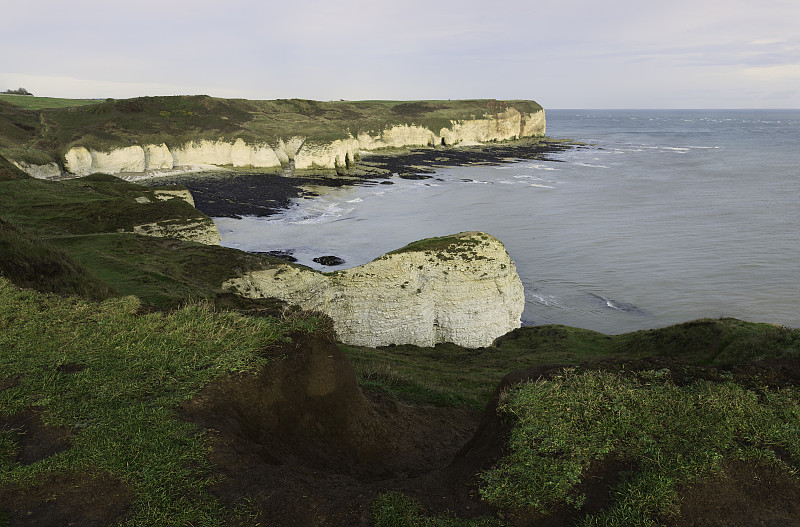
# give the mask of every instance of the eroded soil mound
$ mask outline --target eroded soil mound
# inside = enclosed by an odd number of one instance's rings
[[[443,470],[474,431],[477,415],[466,410],[410,407],[379,396],[365,396],[358,387],[353,366],[333,343],[317,336],[296,336],[294,343],[276,352],[283,359],[269,365],[256,375],[248,374],[231,375],[218,380],[183,406],[184,417],[214,431],[212,462],[223,479],[213,490],[236,514],[229,519],[232,524],[294,525],[370,525],[369,505],[379,492],[399,488],[426,495],[442,493]]]

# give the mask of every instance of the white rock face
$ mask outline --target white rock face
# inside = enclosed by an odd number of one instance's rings
[[[143,147],[145,158],[145,170],[170,169],[174,167],[174,159],[169,149],[166,144],[163,143],[159,145],[147,145]]]
[[[139,225],[133,227],[133,232],[137,234],[156,237],[166,237],[201,243],[208,245],[219,245],[221,240],[220,234],[212,220],[208,219],[199,219],[195,222],[188,222],[180,220],[171,220],[150,223]]]
[[[91,151],[93,172],[104,172],[112,174],[122,172],[143,172],[145,169],[145,155],[144,150],[141,146],[136,145],[132,146],[113,150],[108,153]]]
[[[295,163],[295,168],[299,170],[319,168],[324,169],[346,168],[355,158],[355,154],[359,148],[358,140],[352,139],[347,140],[336,140],[330,143],[313,143],[307,140],[296,154],[294,159]]]
[[[193,207],[195,207],[195,203],[192,195],[189,190],[170,190],[154,189],[154,193],[156,198],[162,201],[165,201],[171,199],[181,199]]]
[[[238,167],[281,168],[280,160],[273,149],[266,144],[254,145],[248,145],[240,138],[233,143],[222,141],[213,141],[205,140],[189,143],[181,147],[172,150],[174,165],[195,165],[202,164],[221,165]]]
[[[296,135],[286,140],[280,138],[273,148],[266,144],[249,144],[240,138],[233,142],[204,140],[193,141],[180,147],[169,149],[166,144],[124,147],[107,152],[91,151],[83,147],[73,147],[65,154],[65,170],[76,176],[83,176],[96,172],[115,174],[123,172],[140,172],[203,165],[264,168],[277,170],[294,160],[297,170],[336,169],[345,168],[355,160],[357,152],[381,149],[441,145],[473,144],[527,137],[544,136],[546,127],[544,110],[527,115],[510,107],[502,112],[477,118],[451,122],[450,126],[434,131],[419,125],[395,125],[378,132],[358,132],[356,137],[322,142]]]
[[[64,175],[56,162],[41,165],[31,164],[21,161],[11,161],[15,166],[25,172],[30,176],[34,178],[41,179],[55,180],[60,178]]]
[[[307,310],[319,311],[332,317],[340,341],[348,344],[374,347],[395,344],[431,346],[445,341],[468,347],[487,347],[498,337],[518,327],[524,306],[524,292],[514,264],[500,241],[484,233],[470,232],[425,242],[414,249],[415,244],[361,266],[327,275],[306,268],[284,265],[268,270],[252,272],[227,282],[223,286],[249,297],[276,297]]]
[[[72,147],[65,155],[65,170],[68,172],[80,177],[88,175],[92,173],[92,155],[85,147]]]

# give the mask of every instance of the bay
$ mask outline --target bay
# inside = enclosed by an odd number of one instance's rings
[[[294,200],[287,208],[269,217],[215,218],[225,245],[251,251],[291,250],[300,263],[321,269],[311,258],[333,254],[346,260],[342,267],[356,266],[417,239],[471,230],[486,231],[503,241],[516,264],[526,292],[524,324],[563,324],[612,333],[663,326],[696,318],[726,316],[798,327],[800,318],[800,110],[548,110],[548,136],[584,142],[586,146],[550,155],[545,161],[522,161],[503,165],[444,168],[427,180],[390,179],[391,184],[374,183],[348,187],[319,189],[320,197]]]

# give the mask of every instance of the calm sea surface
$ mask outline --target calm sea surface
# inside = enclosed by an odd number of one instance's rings
[[[347,267],[363,264],[384,253],[421,238],[471,230],[486,231],[503,241],[517,267],[525,288],[526,306],[522,321],[527,324],[558,323],[613,333],[663,326],[696,318],[728,316],[800,327],[800,110],[662,110],[551,110],[547,112],[548,136],[585,142],[589,145],[550,156],[550,161],[526,161],[493,167],[462,167],[443,169],[432,179],[415,181],[392,178],[393,185],[377,184],[327,190],[320,198],[298,200],[282,213],[266,218],[215,218],[225,245],[253,251],[293,250],[300,263],[321,269],[310,258],[326,254],[345,258]]]

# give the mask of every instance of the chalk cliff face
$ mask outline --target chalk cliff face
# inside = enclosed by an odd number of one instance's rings
[[[121,229],[117,232],[131,232],[142,235],[157,237],[166,237],[212,245],[219,245],[221,240],[219,232],[212,219],[205,216],[195,210],[196,215],[184,213],[183,217],[174,219],[163,219],[158,221],[135,225],[128,229]],[[155,189],[151,195],[158,201],[181,200],[194,207],[193,197],[187,189]],[[145,206],[153,202],[149,197],[143,195],[135,198],[135,202]]]
[[[272,269],[252,272],[227,282],[223,286],[247,297],[277,297],[304,309],[323,312],[332,318],[339,338],[344,343],[371,347],[395,344],[431,346],[445,341],[468,347],[488,346],[498,337],[520,326],[520,319],[524,306],[523,288],[514,264],[500,241],[484,233],[471,232],[416,243],[358,267],[329,274],[286,264]]]
[[[379,131],[355,131],[348,138],[324,141],[298,136],[278,140],[275,144],[249,143],[240,138],[234,141],[208,140],[193,141],[178,147],[169,148],[166,144],[123,147],[107,152],[94,151],[81,146],[72,147],[65,155],[64,167],[67,172],[76,176],[82,176],[97,172],[113,174],[128,172],[134,173],[185,166],[209,165],[257,168],[276,171],[294,160],[295,170],[336,170],[349,168],[361,152],[387,148],[468,144],[528,137],[543,136],[545,132],[545,112],[523,113],[514,108],[509,108],[502,112],[473,119],[451,121],[450,126],[435,130],[416,125],[394,125]]]
[[[149,236],[174,238],[187,241],[191,241],[208,245],[220,245],[221,237],[217,229],[212,220],[198,218],[197,221],[171,220],[155,222],[133,226],[133,233]]]
[[[41,164],[43,165],[32,164],[21,161],[11,161],[15,166],[25,172],[30,176],[39,179],[49,179],[51,180],[58,179],[62,176],[62,172],[57,163]]]

